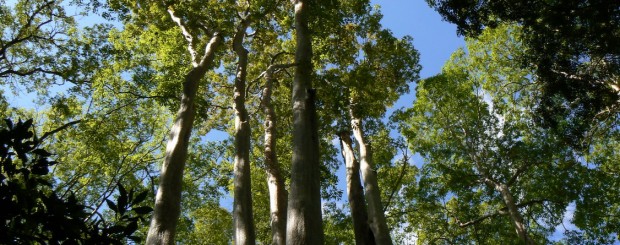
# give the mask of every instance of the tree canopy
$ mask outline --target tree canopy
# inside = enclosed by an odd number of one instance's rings
[[[430,0],[426,1],[466,36],[466,46],[455,50],[438,75],[420,78],[420,53],[415,46],[415,37],[398,35],[383,25],[381,8],[368,1],[345,0],[327,1],[298,0],[218,1],[90,1],[0,0],[0,115],[7,120],[0,128],[0,202],[8,210],[0,215],[6,227],[0,228],[0,243],[70,244],[232,244],[581,244],[613,244],[620,241],[620,197],[618,107],[620,7],[616,1],[577,0],[571,1],[472,1]],[[393,108],[404,102],[405,108]]]
[[[620,48],[617,44],[620,40],[620,3],[616,1],[598,0],[552,1],[521,0],[516,1],[477,1],[427,0],[445,19],[457,25],[459,34],[476,37],[486,28],[494,28],[502,24],[515,24],[520,26],[524,49],[528,50],[517,57],[517,65],[532,67],[535,71],[536,80],[543,85],[540,105],[537,109],[540,115],[539,124],[552,128],[565,137],[567,142],[575,146],[586,147],[582,140],[587,135],[593,120],[599,120],[617,112],[618,102],[618,88],[620,65]]]

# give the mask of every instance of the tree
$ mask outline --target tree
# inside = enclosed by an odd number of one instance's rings
[[[51,206],[70,212],[45,219],[67,223],[67,227],[53,227],[50,222],[6,221],[17,226],[5,238],[41,230],[36,239],[68,242],[105,237],[120,242],[147,237],[148,228],[140,226],[139,214],[150,210],[133,207],[135,200],[157,203],[148,243],[211,243],[374,244],[406,243],[407,237],[416,236],[420,243],[490,243],[500,240],[508,244],[551,243],[550,235],[574,207],[573,230],[566,230],[564,242],[614,243],[617,239],[618,216],[617,117],[617,27],[608,27],[611,32],[598,35],[607,26],[618,23],[617,4],[600,1],[572,1],[577,6],[563,5],[557,1],[519,1],[481,2],[429,1],[455,22],[467,15],[462,33],[479,39],[469,39],[467,51],[458,50],[441,74],[418,83],[415,107],[395,115],[407,140],[395,137],[394,125],[386,122],[386,112],[419,76],[418,56],[411,37],[397,38],[380,24],[382,14],[367,1],[292,1],[292,5],[279,5],[277,1],[72,1],[70,7],[115,22],[84,27],[65,12],[66,2],[26,0],[0,6],[0,85],[21,97],[20,89],[36,93],[37,109],[15,108],[0,94],[0,114],[33,118],[31,131],[47,132],[28,155],[29,164],[1,183],[17,183],[13,200],[37,203],[20,211],[35,213]],[[39,176],[36,159],[43,159],[39,147],[56,153],[51,176]],[[336,187],[338,165],[346,166],[349,205],[333,202],[343,194]],[[419,169],[411,165],[405,142],[428,161]],[[227,190],[234,199],[231,212],[219,202]],[[228,134],[229,138],[211,141],[212,128]],[[31,188],[25,175],[50,185]],[[337,161],[337,139],[341,144],[342,162]],[[45,196],[35,202],[26,190]],[[18,154],[3,158],[21,164]],[[50,235],[54,229],[64,232],[63,236]]]
[[[271,64],[265,73],[265,77],[266,83],[263,89],[262,94],[263,99],[262,104],[265,116],[264,123],[264,158],[266,170],[268,175],[267,179],[270,196],[270,210],[271,222],[272,244],[277,245],[284,245],[286,242],[286,237],[287,203],[288,193],[285,187],[285,183],[284,174],[278,160],[277,147],[277,141],[278,137],[276,112],[272,100],[273,87],[276,80],[273,73],[275,69],[279,67],[277,64]],[[279,66],[286,69],[286,66]]]
[[[166,150],[167,154],[164,161],[155,203],[154,213],[146,244],[173,244],[177,220],[180,214],[180,210],[182,179],[185,162],[187,155],[187,147],[195,115],[194,102],[197,90],[198,82],[212,65],[216,48],[220,41],[221,37],[219,33],[214,33],[203,55],[200,59],[192,60],[193,69],[187,75],[184,83],[180,109],[171,132]],[[179,18],[174,15],[174,10],[169,10],[171,16],[174,20],[178,21],[181,28],[184,28]],[[193,50],[191,36],[187,36],[188,38],[190,53]]]
[[[351,215],[356,244],[376,244],[373,233],[368,223],[368,216],[365,198],[360,178],[360,166],[352,146],[352,141],[348,132],[342,132],[339,136],[342,150],[342,154],[345,161],[346,171],[346,177],[348,200],[351,212]]]
[[[583,139],[591,128],[591,119],[599,120],[609,114],[618,112],[618,80],[620,68],[620,48],[616,43],[620,42],[620,4],[616,1],[592,0],[549,1],[475,1],[427,0],[447,21],[457,24],[459,33],[474,37],[479,35],[484,28],[494,28],[503,23],[522,25],[523,45],[528,51],[518,57],[522,65],[533,67],[538,81],[543,84],[538,110],[540,114],[540,124],[556,129],[556,133],[563,136],[567,143],[582,149],[587,148]]]
[[[64,7],[57,1],[15,1],[14,7],[7,6],[3,1],[0,7],[0,18],[2,22],[0,29],[3,33],[0,37],[0,76],[3,85],[12,81],[21,81],[23,85],[32,90],[45,94],[43,87],[62,82],[68,81],[80,85],[88,80],[88,73],[94,64],[89,63],[89,58],[93,58],[88,46],[75,44],[86,44],[80,42],[74,18],[66,14]]]
[[[287,244],[324,244],[322,223],[320,189],[318,123],[315,108],[315,100],[316,92],[312,87],[313,68],[312,61],[312,45],[308,23],[313,16],[309,13],[311,8],[318,8],[320,4],[316,2],[310,2],[302,0],[293,1],[295,17],[296,43],[295,61],[296,65],[295,76],[292,87],[293,107],[293,149],[291,177],[287,214]]]
[[[161,169],[161,173],[155,203],[154,213],[147,239],[147,244],[173,244],[177,222],[181,209],[181,199],[183,172],[185,167],[189,142],[196,112],[195,103],[199,82],[213,65],[217,48],[221,41],[222,36],[219,32],[209,28],[201,29],[190,22],[190,26],[183,17],[179,17],[176,6],[169,6],[151,5],[161,13],[165,11],[169,14],[170,20],[177,25],[186,41],[188,50],[191,58],[190,62],[192,67],[185,75],[180,106],[169,137],[164,162]],[[200,54],[196,49],[198,44],[204,45],[204,51]],[[181,8],[181,13],[188,10]]]
[[[505,242],[531,244],[548,242],[547,238],[562,218],[567,205],[576,198],[580,190],[578,173],[584,169],[575,158],[572,150],[543,128],[537,127],[532,116],[533,100],[531,96],[536,93],[535,87],[529,85],[529,71],[513,67],[509,60],[521,50],[512,28],[501,26],[496,29],[484,31],[479,40],[469,40],[467,54],[462,50],[458,50],[444,67],[440,75],[421,81],[417,88],[417,101],[409,111],[408,128],[403,133],[414,143],[412,150],[419,152],[428,162],[422,169],[416,206],[422,209],[437,209],[446,225],[446,231],[433,228],[420,230],[425,241],[432,242],[446,238],[446,243],[473,240],[483,243],[497,238]],[[512,235],[502,232],[511,226],[516,231]]]
[[[344,87],[339,103],[334,107],[343,106],[337,109],[344,111],[343,118],[338,120],[350,121],[344,128],[352,131],[359,148],[360,168],[368,210],[368,222],[372,231],[376,244],[391,244],[392,241],[385,217],[383,205],[381,201],[381,191],[378,183],[376,169],[373,159],[372,149],[368,137],[369,128],[364,128],[363,122],[382,117],[388,106],[395,102],[398,96],[408,91],[408,81],[417,80],[419,69],[417,52],[413,47],[412,38],[407,36],[400,39],[395,38],[389,30],[382,29],[379,23],[381,15],[378,10],[372,11],[368,9],[365,13],[359,15],[359,22],[350,23],[348,27],[352,33],[354,52],[352,65],[346,62],[350,60],[341,61],[342,68],[329,70],[326,76]],[[356,37],[365,38],[365,42],[358,42]]]
[[[232,48],[238,57],[237,66],[237,71],[234,84],[234,95],[233,95],[235,115],[235,152],[234,175],[234,195],[233,212],[235,231],[234,242],[237,244],[255,244],[255,231],[253,218],[251,192],[250,159],[250,146],[251,134],[250,119],[245,106],[246,100],[246,83],[248,60],[248,50],[243,47],[243,42],[248,28],[253,20],[251,15],[246,10],[246,16],[241,19],[236,32],[233,37]]]

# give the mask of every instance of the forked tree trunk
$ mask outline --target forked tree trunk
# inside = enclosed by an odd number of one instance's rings
[[[308,21],[309,16],[308,7],[308,1],[302,0],[293,0],[295,11],[296,49],[295,60],[297,65],[292,88],[293,118],[293,150],[290,191],[288,204],[287,227],[287,236],[286,243],[290,245],[302,244],[307,245],[319,245],[324,243],[324,237],[322,223],[320,188],[320,170],[318,128],[315,107],[315,92],[312,88],[313,69],[311,60],[312,56],[312,49]]]
[[[368,217],[363,190],[360,178],[360,168],[359,163],[355,157],[349,132],[341,132],[339,136],[341,143],[342,154],[345,161],[346,169],[347,191],[349,204],[352,218],[356,244],[359,245],[365,245],[376,244],[374,240],[373,234],[368,223]]]
[[[240,24],[236,33],[233,39],[233,49],[238,57],[236,78],[235,79],[233,99],[234,101],[235,121],[234,146],[235,144],[234,179],[234,194],[233,209],[234,237],[234,243],[240,245],[251,245],[255,244],[255,231],[253,219],[250,164],[249,155],[251,139],[251,131],[248,113],[245,106],[246,96],[246,82],[248,58],[248,52],[243,46],[243,42],[247,28],[249,24],[248,20],[243,20]]]
[[[221,36],[216,33],[211,39],[206,48],[205,54],[199,62],[193,62],[194,66],[185,77],[180,107],[173,126],[171,130],[166,148],[164,162],[162,166],[158,188],[156,196],[153,216],[150,225],[147,237],[146,244],[174,244],[174,238],[176,231],[176,227],[181,207],[182,181],[184,168],[187,156],[188,144],[192,129],[195,115],[194,103],[198,87],[199,82],[213,63],[215,50],[221,40]]]
[[[372,158],[372,150],[365,140],[363,129],[362,120],[359,118],[351,111],[351,122],[354,135],[359,145],[360,165],[364,186],[365,194],[368,206],[369,224],[375,238],[376,244],[383,245],[392,244],[391,238],[383,210],[377,178]]]
[[[285,245],[286,239],[287,192],[285,188],[285,184],[281,169],[277,158],[276,145],[277,140],[276,119],[276,114],[273,106],[271,102],[272,90],[274,80],[271,67],[266,71],[266,84],[262,94],[263,98],[262,104],[265,117],[264,128],[265,126],[264,153],[268,188],[269,192],[272,240],[272,245]]]

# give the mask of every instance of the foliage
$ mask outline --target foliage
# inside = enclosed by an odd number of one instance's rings
[[[588,134],[593,119],[597,120],[609,113],[617,113],[618,87],[620,72],[620,48],[617,44],[620,40],[620,2],[603,0],[538,1],[526,0],[481,1],[427,0],[445,19],[458,25],[459,33],[477,37],[485,27],[494,28],[502,24],[516,24],[523,27],[522,35],[526,52],[517,57],[521,65],[533,67],[536,71],[537,80],[542,83],[539,111],[539,124],[552,128],[568,143],[583,150],[587,147],[583,140]]]
[[[353,228],[353,222],[349,211],[348,204],[343,204],[339,207],[335,202],[329,202],[324,205],[324,220],[325,240],[325,244],[355,244]]]
[[[539,243],[551,243],[551,233],[568,220],[577,228],[566,230],[560,244],[603,244],[617,242],[620,223],[618,103],[620,22],[618,1],[591,0],[547,1],[524,0],[477,1],[427,0],[449,21],[458,24],[459,32],[468,36],[467,49],[457,50],[439,75],[418,82],[414,107],[394,115],[405,138],[398,138],[393,125],[386,123],[386,112],[419,78],[419,55],[410,36],[399,37],[381,25],[382,12],[365,0],[314,1],[310,9],[314,67],[313,84],[317,91],[324,229],[327,244],[354,244],[349,206],[337,202],[344,192],[337,187],[338,152],[332,141],[335,132],[350,129],[351,112],[363,121],[363,130],[374,151],[373,157],[386,216],[396,243],[408,243],[414,236],[422,244],[521,243],[506,212],[506,203],[494,188],[483,182],[488,178],[509,185],[532,238]],[[270,65],[291,65],[273,72],[273,104],[277,117],[277,153],[286,184],[290,173],[292,129],[291,85],[296,36],[292,6],[272,0],[242,1],[86,1],[0,0],[0,92],[13,92],[16,99],[35,91],[37,109],[16,108],[0,93],[0,113],[5,117],[36,118],[2,128],[2,182],[2,207],[10,207],[0,217],[10,226],[0,234],[0,243],[122,243],[145,236],[144,217],[151,210],[140,203],[154,201],[159,166],[165,152],[164,143],[178,105],[183,79],[192,66],[192,55],[200,54],[215,31],[223,35],[225,48],[218,49],[214,66],[200,81],[196,107],[196,126],[191,138],[183,181],[183,201],[177,242],[185,244],[229,244],[233,233],[226,193],[231,188],[233,145],[230,139],[211,141],[213,128],[220,134],[233,132],[232,90],[237,58],[231,47],[231,38],[242,19],[252,20],[242,46],[248,50],[246,104],[253,129],[251,153],[253,202],[258,243],[271,242],[268,190],[264,172],[262,96],[265,72]],[[85,26],[65,11],[74,7],[86,14],[113,21],[114,25]],[[187,34],[169,17],[172,10],[186,28]],[[29,131],[54,132],[42,141]],[[417,153],[425,162],[411,164]],[[60,164],[49,160],[52,151]]]
[[[588,162],[588,169],[580,174],[583,176],[584,189],[579,199],[576,200],[574,216],[572,220],[578,230],[571,230],[567,232],[567,237],[580,240],[584,243],[607,244],[614,244],[620,241],[620,234],[617,232],[620,227],[620,185],[620,169],[618,163],[618,145],[620,141],[619,135],[616,131],[603,130],[607,127],[617,127],[618,120],[617,116],[611,120],[606,120],[610,123],[605,125],[602,132],[593,139],[589,153],[585,155],[584,160]]]
[[[46,89],[54,85],[66,85],[69,81],[72,92],[78,92],[88,87],[88,82],[95,71],[107,57],[107,48],[100,42],[107,39],[102,35],[106,29],[105,24],[92,27],[79,28],[73,15],[66,12],[63,1],[54,1],[34,0],[32,1],[10,1],[13,5],[6,5],[5,1],[0,2],[0,63],[0,84],[14,89],[20,86],[30,92],[34,92],[38,95],[47,95],[52,92]]]
[[[442,74],[426,79],[418,84],[415,105],[404,114],[407,125],[403,132],[411,144],[412,150],[421,154],[426,163],[421,169],[417,187],[410,192],[414,201],[412,207],[423,215],[411,220],[419,230],[420,241],[431,243],[445,243],[471,241],[485,243],[500,240],[506,243],[520,243],[512,227],[512,220],[506,211],[507,203],[493,183],[500,183],[509,187],[519,211],[525,220],[529,235],[537,242],[546,243],[549,236],[562,220],[567,204],[576,199],[580,191],[581,176],[577,173],[584,170],[569,148],[547,131],[535,125],[532,113],[531,90],[536,86],[519,86],[528,83],[529,72],[515,67],[509,62],[511,50],[519,50],[519,42],[514,42],[514,29],[504,26],[494,30],[488,30],[483,39],[468,41],[468,51],[457,50],[442,70]],[[430,225],[433,220],[442,224],[442,230]]]
[[[86,211],[90,208],[80,204],[73,193],[65,193],[61,195],[53,190],[51,180],[46,176],[49,172],[49,168],[59,163],[48,159],[52,154],[39,147],[40,142],[31,130],[33,119],[24,122],[20,120],[15,124],[9,119],[5,119],[6,127],[0,130],[0,158],[2,165],[0,180],[1,206],[6,209],[1,215],[0,220],[7,225],[2,231],[0,243],[20,243],[57,244],[66,242],[90,244],[122,244],[127,238],[139,242],[140,238],[131,235],[138,229],[138,221],[144,222],[144,217],[150,214],[152,208],[145,206],[140,206],[147,196],[147,192],[134,193],[133,189],[128,191],[119,183],[118,195],[116,202],[106,199],[107,206],[115,213],[113,222],[108,222],[102,218],[95,218]],[[99,210],[92,210],[94,215]]]

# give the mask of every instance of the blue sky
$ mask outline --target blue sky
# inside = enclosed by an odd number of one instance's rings
[[[385,28],[389,28],[396,36],[401,37],[405,35],[409,35],[413,37],[415,47],[420,53],[422,68],[421,77],[425,78],[436,74],[440,71],[443,64],[457,48],[465,45],[464,38],[456,36],[456,26],[450,23],[443,21],[440,15],[428,6],[425,0],[371,0],[372,4],[376,4],[381,6],[381,10],[384,16],[381,23]]]

